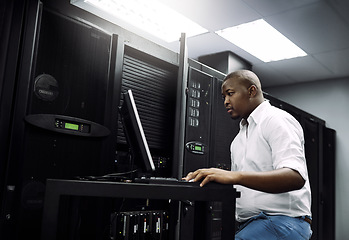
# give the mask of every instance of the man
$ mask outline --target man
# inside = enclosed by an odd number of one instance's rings
[[[253,72],[246,70],[239,70],[226,76],[222,86],[222,94],[227,111],[233,119],[240,119],[240,130],[231,145],[231,171],[213,168],[207,169],[200,169],[187,175],[184,179],[188,180],[201,181],[201,187],[211,181],[227,184],[235,184],[242,197],[237,199],[236,208],[236,219],[239,224],[235,239],[310,239],[312,233],[311,228],[311,195],[304,150],[304,140],[303,131],[300,125],[291,115],[280,109],[273,107],[264,98],[259,79]]]

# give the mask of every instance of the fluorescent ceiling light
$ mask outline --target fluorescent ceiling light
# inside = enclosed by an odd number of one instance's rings
[[[155,36],[168,42],[177,41],[180,37],[182,33],[186,33],[186,36],[189,37],[207,32],[204,28],[177,12],[163,4],[155,0],[85,0],[84,2],[93,6],[111,15],[115,18],[121,20]],[[73,5],[81,5],[80,0],[72,0]]]
[[[255,21],[237,26],[224,29],[216,32],[219,35],[231,42],[237,46],[253,55],[263,61],[268,62],[305,56],[307,55],[306,53],[278,31],[262,19]]]

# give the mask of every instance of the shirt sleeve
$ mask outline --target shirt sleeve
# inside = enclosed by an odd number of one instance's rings
[[[264,129],[264,135],[271,149],[272,153],[273,168],[276,169],[285,168],[289,168],[295,170],[307,181],[307,171],[305,155],[304,148],[304,139],[303,130],[298,121],[291,115],[285,112],[285,113],[272,116],[266,124],[266,126]]]

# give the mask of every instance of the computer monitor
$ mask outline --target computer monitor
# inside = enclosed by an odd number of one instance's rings
[[[155,167],[146,139],[140,119],[135,102],[131,89],[126,92],[122,93],[123,97],[123,105],[119,108],[124,130],[125,135],[130,148],[133,160],[136,165],[141,165],[142,173],[151,173],[155,171]]]

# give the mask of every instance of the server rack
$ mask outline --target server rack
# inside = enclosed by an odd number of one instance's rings
[[[11,135],[9,151],[6,161],[6,176],[4,182],[1,216],[1,237],[8,239],[18,239],[26,237],[39,239],[45,180],[49,178],[59,178],[64,179],[82,175],[100,175],[105,173],[106,162],[103,162],[109,130],[105,123],[106,100],[108,91],[111,36],[100,30],[74,20],[44,7],[40,1],[23,1],[22,23],[23,27],[19,37],[20,45],[16,67],[15,92],[13,102],[13,118],[10,130]],[[94,129],[99,125],[101,129]],[[99,135],[102,130],[105,134]]]
[[[304,132],[305,144],[305,155],[307,162],[308,172],[312,194],[312,228],[313,234],[311,239],[334,239],[335,230],[333,225],[335,221],[334,211],[335,181],[334,174],[335,158],[334,154],[335,142],[335,131],[326,127],[325,125],[325,121],[302,110],[283,101],[265,93],[265,98],[270,101],[271,104],[288,112],[296,118],[302,126]]]
[[[189,171],[194,171],[200,168],[215,167],[229,170],[231,163],[230,156],[230,147],[231,142],[239,130],[239,125],[238,121],[233,121],[227,113],[224,106],[221,95],[221,88],[222,80],[225,75],[205,65],[190,59],[188,61],[188,75],[186,89],[185,128],[183,160],[183,174],[186,175]],[[209,239],[221,239],[221,206],[219,202],[208,202],[204,207],[204,212],[201,217],[202,221],[202,226],[205,230],[202,238]],[[189,221],[193,215],[191,206],[185,205],[185,216],[182,217],[182,221]],[[188,229],[183,228],[182,235],[189,235]]]

